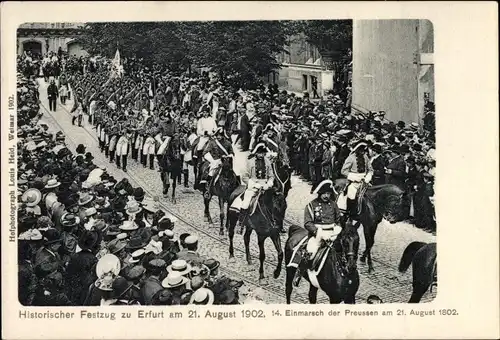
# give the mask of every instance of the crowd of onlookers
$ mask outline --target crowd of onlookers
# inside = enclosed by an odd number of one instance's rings
[[[142,188],[133,186],[125,179],[119,181],[92,162],[93,156],[79,144],[74,155],[67,147],[64,133],[51,131],[41,120],[38,86],[35,76],[27,77],[19,72],[17,89],[18,97],[18,230],[19,300],[24,305],[40,306],[85,305],[134,305],[237,304],[244,298],[251,301],[251,296],[241,296],[242,282],[228,278],[219,272],[219,263],[216,259],[203,257],[198,251],[197,235],[177,234],[175,228],[175,218],[161,210],[156,199],[147,198]],[[23,72],[23,64],[19,63],[19,70]]]

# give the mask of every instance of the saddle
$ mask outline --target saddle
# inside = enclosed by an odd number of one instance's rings
[[[355,202],[355,209],[352,210],[351,213],[353,216],[357,216],[361,214],[362,202],[362,200],[365,195],[366,191],[368,188],[368,184],[364,183],[363,183],[357,191],[356,193]],[[349,180],[342,191],[342,195],[346,196],[347,194],[347,190],[349,186],[351,183]],[[341,195],[336,199],[338,200],[340,196]]]
[[[246,186],[244,185],[239,185],[233,192],[230,197],[230,209],[234,211],[240,211],[241,206],[244,196],[246,190]],[[257,204],[260,197],[263,191],[261,190],[260,190],[257,195],[253,197],[250,203],[248,210],[248,216],[250,216],[254,214],[258,204]]]

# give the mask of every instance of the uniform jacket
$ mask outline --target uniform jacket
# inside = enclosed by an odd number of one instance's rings
[[[209,153],[215,161],[216,160],[221,159],[222,156],[227,156],[226,152],[231,155],[235,155],[234,154],[231,142],[225,138],[221,140],[211,139],[210,139],[207,144],[203,153],[203,157],[204,156]],[[225,151],[220,147],[222,146],[225,150]]]
[[[304,210],[304,226],[310,223],[317,224],[339,224],[341,215],[336,203],[335,203],[334,199],[327,203],[321,201],[320,198],[316,198],[307,205]]]
[[[254,182],[262,184],[268,183],[266,184],[272,185],[274,178],[274,174],[271,162],[268,157],[264,157],[262,161],[255,158],[250,161],[247,172],[243,177],[243,180],[250,188]]]
[[[346,159],[342,168],[341,173],[343,176],[348,177],[350,173],[354,173],[356,174],[363,173],[368,174],[368,173],[373,171],[373,169],[369,159],[367,155],[365,153],[364,157],[366,166],[365,167],[365,171],[363,172],[359,171],[357,162],[356,155],[355,153],[351,153]]]
[[[116,147],[116,155],[118,156],[127,155],[128,153],[129,139],[125,134],[121,136],[120,136],[117,142]]]

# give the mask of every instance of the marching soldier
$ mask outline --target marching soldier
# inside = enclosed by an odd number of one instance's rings
[[[129,140],[131,136],[131,131],[127,128],[122,130],[121,136],[119,138],[117,142],[116,149],[116,163],[118,168],[122,168],[124,172],[127,172],[127,160],[129,145]]]

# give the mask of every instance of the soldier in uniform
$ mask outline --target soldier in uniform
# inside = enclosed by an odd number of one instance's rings
[[[347,203],[339,208],[346,210],[347,212],[346,216],[354,216],[356,207],[356,194],[363,183],[370,183],[373,175],[373,169],[367,154],[367,143],[363,141],[359,141],[353,149],[345,161],[341,171],[342,175],[347,178],[348,182],[347,189],[347,197],[345,197],[345,192],[341,194],[341,200],[338,202]]]
[[[116,163],[118,168],[122,167],[122,171],[127,172],[127,160],[129,145],[129,141],[131,137],[131,133],[129,129],[127,128],[128,129],[124,129],[122,133],[117,142],[116,149]]]
[[[204,159],[209,162],[209,170],[208,175],[206,179],[207,186],[206,191],[210,190],[212,179],[221,165],[221,158],[224,156],[234,156],[232,145],[229,139],[225,136],[223,127],[219,127],[215,133],[215,138],[211,138],[208,143],[203,154]],[[199,183],[203,183],[203,179],[202,181]]]
[[[238,233],[242,234],[245,220],[246,220],[249,206],[253,197],[257,195],[260,190],[267,190],[273,186],[274,182],[274,175],[271,162],[267,156],[266,158],[266,153],[269,151],[264,143],[259,143],[255,147],[250,156],[255,156],[255,160],[250,162],[248,173],[247,172],[248,177],[244,176],[243,180],[247,185],[242,204],[238,221],[235,227]]]
[[[313,193],[319,196],[310,202],[304,209],[304,227],[309,233],[310,237],[306,246],[306,250],[299,263],[299,269],[293,283],[298,286],[300,279],[307,269],[311,267],[314,257],[324,241],[329,240],[334,241],[340,233],[342,229],[340,224],[341,220],[341,214],[334,199],[333,181],[329,180],[324,180],[318,185]]]

